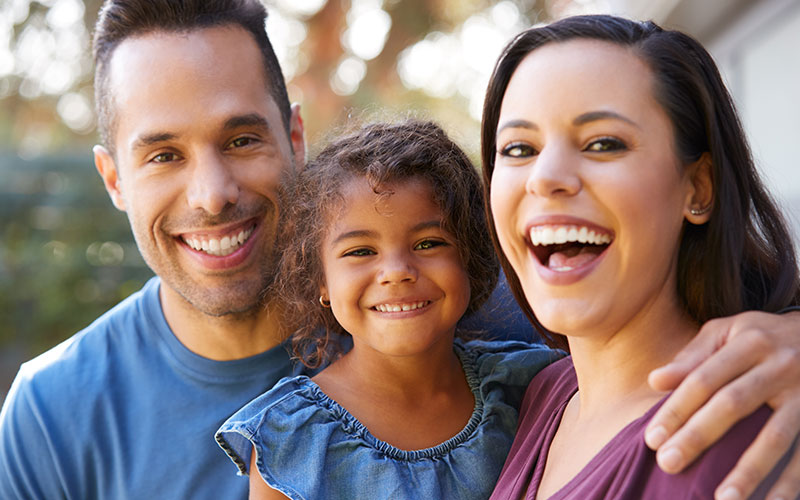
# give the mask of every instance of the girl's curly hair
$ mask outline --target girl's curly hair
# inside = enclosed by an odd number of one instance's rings
[[[466,313],[473,312],[485,302],[497,283],[499,268],[489,234],[483,207],[483,196],[480,177],[465,153],[434,122],[407,120],[398,124],[376,123],[367,125],[332,142],[300,172],[287,204],[288,211],[280,238],[285,242],[272,295],[282,304],[284,326],[291,335],[293,352],[307,367],[316,368],[341,354],[340,338],[347,333],[336,320],[330,309],[321,307],[318,299],[324,278],[320,251],[322,242],[337,213],[344,208],[343,188],[354,179],[365,178],[376,194],[388,193],[384,189],[387,184],[413,179],[424,179],[432,186],[436,202],[442,211],[444,229],[455,237],[460,255],[469,277],[471,297]]]

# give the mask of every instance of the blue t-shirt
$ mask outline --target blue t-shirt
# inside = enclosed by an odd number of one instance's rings
[[[182,345],[168,327],[161,308],[158,293],[160,281],[154,277],[141,290],[115,307],[81,332],[21,367],[0,413],[0,499],[26,499],[216,499],[247,498],[248,481],[231,473],[229,462],[214,443],[213,432],[236,410],[294,371],[283,345],[247,359],[221,362],[198,356]]]
[[[473,414],[465,427],[454,437],[432,448],[412,451],[401,450],[375,437],[345,409],[326,395],[306,376],[289,377],[233,415],[217,432],[216,440],[237,466],[240,474],[247,473],[251,452],[255,448],[258,471],[268,484],[293,500],[335,498],[359,500],[435,498],[467,500],[488,498],[497,479],[516,430],[519,406],[530,379],[541,369],[559,357],[558,353],[539,345],[515,341],[475,341],[464,343],[456,341],[455,348],[475,399]]]

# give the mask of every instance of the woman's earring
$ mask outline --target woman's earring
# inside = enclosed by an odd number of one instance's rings
[[[330,308],[331,306],[331,304],[329,300],[324,298],[322,295],[319,298],[319,303],[325,308]]]
[[[701,208],[691,208],[690,211],[691,214],[697,216],[705,214],[709,212],[712,208],[712,204],[710,204],[705,207]]]

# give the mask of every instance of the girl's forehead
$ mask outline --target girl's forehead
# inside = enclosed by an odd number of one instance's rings
[[[338,202],[332,204],[326,215],[327,223],[326,233],[337,232],[356,226],[366,227],[371,224],[389,224],[397,227],[414,226],[423,221],[442,221],[442,211],[436,199],[431,183],[423,178],[410,178],[394,180],[375,185],[364,177],[356,177],[343,183],[337,197]]]

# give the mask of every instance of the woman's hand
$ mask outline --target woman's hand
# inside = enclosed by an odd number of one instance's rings
[[[800,430],[800,312],[790,312],[782,315],[757,312],[747,312],[732,317],[716,319],[705,324],[695,338],[667,365],[651,372],[649,382],[654,389],[662,391],[675,390],[648,424],[645,434],[647,445],[657,451],[657,461],[664,472],[675,473],[687,466],[737,422],[766,403],[775,411],[755,440],[716,490],[715,497],[719,500],[746,499],[792,446]],[[793,457],[771,490],[768,499],[795,499],[800,493],[800,450],[795,448]]]

